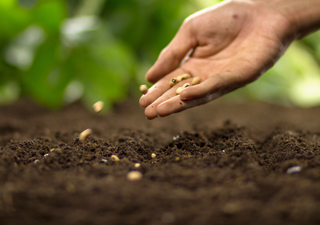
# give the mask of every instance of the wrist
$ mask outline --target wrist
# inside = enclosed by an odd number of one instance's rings
[[[300,38],[320,28],[320,0],[257,0],[254,2],[259,2],[268,6],[272,8],[282,14],[292,25],[295,34],[295,38]]]

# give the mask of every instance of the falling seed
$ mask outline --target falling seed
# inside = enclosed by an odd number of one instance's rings
[[[171,87],[175,85],[177,82],[176,78],[172,78],[174,79],[171,79],[170,84]]]
[[[153,152],[151,155],[152,158],[155,158],[156,156],[155,152],[154,154]]]
[[[135,163],[134,166],[136,168],[138,168],[142,165],[139,163]]]
[[[111,155],[111,159],[116,162],[118,162],[120,160],[118,156],[114,155]]]
[[[288,174],[297,173],[301,171],[301,166],[294,166],[289,168],[288,167],[287,172]]]
[[[91,129],[88,129],[84,130],[81,134],[80,132],[79,139],[81,141],[85,141],[86,140],[88,136],[92,134],[92,130]]]
[[[189,87],[191,85],[189,83],[185,83],[182,87],[183,89]]]
[[[178,89],[177,87],[176,94],[179,95],[183,89],[183,87],[179,87]]]
[[[46,154],[45,153],[44,158],[46,158],[50,155],[48,154]]]
[[[148,90],[148,87],[144,84],[139,87],[141,88],[139,88],[141,93],[146,94]]]
[[[201,81],[200,77],[195,77],[192,81],[192,85],[196,85],[200,83]]]
[[[98,113],[101,111],[104,105],[105,104],[101,101],[99,101],[94,104],[92,105],[94,106],[92,106],[95,112]]]
[[[130,171],[127,175],[127,179],[131,181],[136,181],[141,180],[143,175],[142,174],[141,172],[137,171]]]

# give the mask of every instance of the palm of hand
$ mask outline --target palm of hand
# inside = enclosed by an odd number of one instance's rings
[[[206,103],[257,79],[261,74],[271,67],[284,51],[293,38],[290,30],[291,26],[285,18],[274,10],[262,5],[240,2],[226,2],[199,12],[187,19],[173,40],[160,55],[156,63],[148,72],[146,77],[151,82],[157,82],[146,95],[142,96],[140,100],[140,105],[145,108],[145,114],[150,120],[158,116],[166,116],[196,106]],[[175,92],[177,87],[182,85],[192,79],[180,83],[170,89],[169,81],[174,77],[186,72],[190,74],[201,78],[201,84],[184,89],[179,96]],[[192,53],[185,61],[181,63],[184,57],[192,48]]]

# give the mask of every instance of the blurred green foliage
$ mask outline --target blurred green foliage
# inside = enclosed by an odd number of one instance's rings
[[[14,102],[22,96],[29,96],[41,104],[51,108],[58,108],[63,105],[81,99],[89,106],[99,100],[105,101],[106,109],[112,108],[113,102],[129,97],[139,97],[138,88],[139,84],[145,83],[144,76],[149,67],[153,64],[161,50],[169,43],[186,17],[201,9],[219,2],[210,0],[86,0],[6,0],[0,2],[0,25],[1,29],[0,42],[0,104]],[[301,106],[312,106],[320,103],[320,32],[316,32],[304,39],[293,44],[283,58],[265,75],[256,82],[231,94],[227,98],[237,99],[250,98],[285,104],[295,104]]]

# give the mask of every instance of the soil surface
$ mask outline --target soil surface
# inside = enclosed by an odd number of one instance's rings
[[[73,104],[60,111],[52,112],[42,108],[29,101],[24,100],[9,106],[0,107],[0,224],[120,224],[190,224],[194,225],[223,224],[320,224],[320,107],[309,109],[289,108],[261,103],[228,103],[219,101],[164,118],[158,118],[152,122],[147,120],[137,102],[126,102],[116,105],[112,114],[95,114],[78,103]],[[127,173],[134,170],[142,172],[142,180],[132,181],[127,179]],[[78,134],[89,127],[94,133],[83,142],[79,141]],[[121,159],[117,162],[112,160],[111,155],[116,155]],[[135,163],[140,163],[141,167],[135,167]],[[156,154],[155,158],[150,157],[152,153]]]

